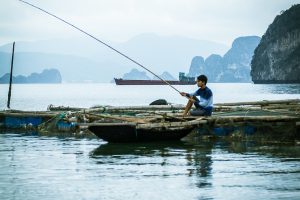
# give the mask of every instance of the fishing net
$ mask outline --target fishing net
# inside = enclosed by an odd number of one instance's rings
[[[41,132],[47,133],[48,132],[58,131],[57,125],[59,121],[63,120],[65,118],[66,114],[65,113],[61,113],[59,114],[58,114],[52,118],[47,121],[43,123],[38,126],[38,130]]]

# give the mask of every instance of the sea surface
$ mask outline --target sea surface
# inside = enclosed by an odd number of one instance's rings
[[[73,106],[86,108],[97,105],[125,106],[136,105],[148,105],[153,101],[159,99],[164,99],[171,103],[178,104],[186,104],[187,99],[183,97],[175,90],[168,86],[118,86],[114,84],[89,84],[18,84],[12,85],[12,92],[10,105],[11,109],[30,110],[46,110],[50,104],[58,106]],[[300,98],[300,84],[290,84],[282,85],[278,84],[262,85],[256,85],[248,83],[211,83],[207,85],[213,92],[214,103],[250,101],[269,100],[291,99]],[[0,84],[0,110],[6,110],[9,84]],[[191,93],[197,90],[196,85],[181,85],[174,86],[177,90]]]
[[[194,200],[207,199],[243,199],[247,200],[258,199],[300,199],[300,144],[266,144],[251,142],[233,142],[193,140],[189,141],[124,144],[110,144],[99,139],[82,139],[58,137],[48,137],[20,132],[8,131],[0,131],[0,200],[45,200],[59,199],[63,200],[86,199],[131,199],[135,200],[146,199]],[[42,85],[13,85],[11,104],[11,109],[32,110],[46,110],[48,104],[68,106],[88,107],[98,105],[146,105],[157,99],[165,99],[169,102],[179,104],[186,104],[186,99],[182,97],[174,90],[167,86],[116,86],[112,84],[76,84]],[[264,85],[242,84],[212,84],[207,85],[214,91],[214,102],[230,102],[290,99],[300,98],[300,85]],[[6,109],[8,85],[0,85],[0,110]],[[195,90],[195,86],[174,86],[181,91],[191,92]]]

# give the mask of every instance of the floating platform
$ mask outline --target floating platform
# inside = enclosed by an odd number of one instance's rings
[[[182,117],[184,105],[125,106],[121,107],[101,106],[86,109],[82,108],[77,108],[59,107],[51,106],[48,111],[33,112],[29,112],[10,110],[0,111],[0,129],[17,129],[29,131],[33,130],[51,135],[66,133],[73,135],[76,133],[87,135],[93,135],[93,133],[102,139],[111,142],[130,142],[143,141],[178,140],[183,137],[190,136],[215,138],[219,137],[231,139],[246,140],[275,141],[282,141],[291,142],[300,140],[300,99],[295,99],[291,100],[265,101],[231,103],[215,104],[212,116],[208,117]]]

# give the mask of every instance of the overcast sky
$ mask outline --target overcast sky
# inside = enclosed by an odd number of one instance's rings
[[[234,39],[240,36],[253,35],[262,36],[268,27],[268,26],[281,11],[289,8],[294,4],[299,4],[300,0],[27,0],[27,1],[51,12],[80,27],[90,33],[101,39],[118,42],[125,41],[141,33],[155,33],[159,35],[177,35],[204,40],[208,40],[223,43],[229,46]],[[80,33],[51,17],[35,9],[24,4],[17,0],[0,0],[0,45],[13,41],[28,40],[32,41],[56,38],[84,37]]]

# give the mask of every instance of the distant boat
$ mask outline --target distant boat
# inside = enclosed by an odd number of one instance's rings
[[[160,80],[135,80],[131,79],[131,80],[119,78],[114,78],[116,85],[166,85],[166,83],[164,81]],[[174,85],[193,85],[196,83],[194,77],[189,77],[185,76],[183,72],[180,72],[179,75],[179,80],[166,80],[169,84]]]
[[[159,80],[125,80],[120,78],[120,79],[115,78],[115,81],[116,85],[165,85],[167,84],[163,81]],[[169,81],[167,80],[168,83],[172,85],[194,85],[195,83],[195,81],[191,82],[185,81]]]

